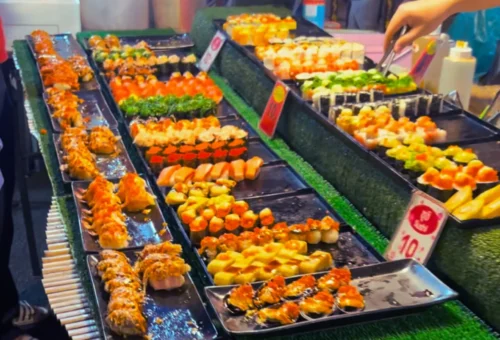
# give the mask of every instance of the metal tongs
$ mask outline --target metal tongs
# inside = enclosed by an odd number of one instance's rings
[[[396,41],[408,31],[409,27],[405,25],[396,32],[393,36],[387,50],[386,50],[384,55],[377,65],[376,69],[381,72],[384,77],[387,76],[388,71],[394,60],[396,53],[394,52],[394,48]]]

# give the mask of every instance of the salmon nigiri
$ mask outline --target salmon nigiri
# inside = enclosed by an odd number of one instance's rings
[[[245,178],[245,172],[246,164],[244,160],[240,159],[238,160],[232,161],[230,164],[230,168],[229,175],[232,179],[238,182],[244,180]]]
[[[262,158],[255,156],[248,160],[247,159],[246,165],[245,178],[249,180],[253,180],[257,178],[260,172],[260,168],[261,168],[264,162]]]
[[[157,184],[160,186],[169,186],[170,184],[170,180],[172,176],[175,172],[181,168],[181,166],[179,165],[173,165],[162,170],[157,180]]]
[[[215,164],[212,168],[210,172],[209,179],[210,181],[214,181],[218,179],[226,179],[228,178],[229,168],[229,163],[225,162],[220,162]]]
[[[191,179],[194,175],[195,170],[192,168],[186,167],[182,167],[179,169],[172,175],[170,183],[172,187],[175,183],[185,183]]]
[[[198,166],[195,172],[193,179],[194,182],[202,182],[206,181],[207,177],[209,176],[211,171],[213,167],[213,165],[209,163],[205,163],[207,164],[202,164]]]

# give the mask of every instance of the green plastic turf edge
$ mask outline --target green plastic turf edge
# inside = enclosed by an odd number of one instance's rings
[[[103,37],[108,34],[112,34],[119,37],[126,36],[157,36],[172,35],[176,33],[174,29],[168,28],[163,29],[148,29],[139,31],[137,30],[115,30],[107,31],[97,30],[78,32],[76,35],[77,40],[83,48],[86,44],[85,41],[93,35],[98,35]]]
[[[430,334],[437,332],[442,335],[445,333],[453,334],[453,330],[442,330],[442,322],[452,324],[461,320],[466,324],[470,332],[462,333],[467,339],[479,339],[492,338],[492,336],[475,316],[470,314],[455,303],[449,303],[442,306],[433,308],[421,314],[396,319],[399,322],[386,321],[388,320],[358,326],[344,327],[331,331],[309,334],[297,338],[304,339],[312,337],[318,339],[333,339],[331,337],[345,339],[364,339],[369,338],[378,339],[412,339],[416,338],[413,334],[420,334],[423,329],[427,329],[427,335],[422,336],[422,338],[428,338]],[[51,126],[43,123],[44,116],[40,115],[40,108],[43,114],[44,107],[43,102],[39,97],[38,113],[34,111],[35,121],[37,128],[40,126],[50,127]],[[61,210],[69,211],[74,205],[71,198],[63,197],[58,200]],[[426,314],[434,314],[443,308],[455,312],[453,313],[446,313],[448,317],[444,317],[440,315],[431,316],[431,320],[436,320],[431,323],[420,317]],[[78,240],[72,235],[76,227],[72,227],[70,240],[72,244],[76,244],[80,245]],[[375,246],[380,252],[385,246],[384,239],[379,236],[381,244]],[[332,200],[339,199],[345,202],[349,207],[349,204],[338,195],[333,192]],[[73,250],[77,258],[79,254],[83,254],[83,249],[77,249],[78,245]],[[295,155],[284,143],[281,146],[291,154],[289,155]],[[416,325],[409,328],[400,323],[407,319],[407,324]],[[239,100],[242,104],[248,108],[241,99],[233,93],[235,100]],[[318,190],[322,196],[328,199],[328,195],[322,190]],[[42,147],[42,152],[46,161],[48,157],[46,151]],[[254,117],[253,126],[258,119],[257,114],[253,111]],[[65,218],[68,221],[72,220],[70,211]],[[348,221],[357,227],[357,221],[349,219]],[[54,169],[53,165],[46,164],[48,168]],[[88,278],[84,278],[87,284],[87,289],[89,286]],[[305,164],[306,168],[312,169],[306,162]],[[27,61],[34,65],[33,60],[29,59]],[[79,268],[86,273],[85,269],[79,265]],[[421,322],[414,320],[416,318],[423,319]],[[40,117],[42,120],[42,124],[38,125]],[[53,171],[50,176],[53,183]],[[66,222],[66,226],[71,225],[71,222]],[[44,138],[46,142],[51,140],[51,136],[50,139]],[[361,222],[364,219],[358,214]],[[345,217],[345,215],[339,209],[338,211]],[[402,329],[408,330],[400,334]],[[307,173],[304,177],[308,180]],[[324,185],[329,185],[323,180]],[[321,184],[321,177],[317,176],[320,181]],[[437,338],[437,335],[431,338]],[[36,74],[35,79],[38,80]],[[45,119],[47,123],[49,119]],[[55,168],[57,171],[57,163]],[[34,95],[37,96],[37,91]],[[459,329],[454,330],[459,332]],[[36,73],[36,66],[34,68]],[[362,234],[366,239],[366,236]]]
[[[388,243],[387,239],[379,232],[329,183],[298,155],[279,137],[271,139],[261,132],[258,128],[260,116],[239,97],[230,87],[224,79],[215,72],[211,70],[210,75],[222,90],[225,98],[257,132],[263,141],[281,158],[287,161],[304,179],[312,187],[331,205],[334,210],[380,253],[384,251]],[[446,334],[454,336],[448,338],[456,338],[456,332],[462,333],[464,339],[474,336],[472,338],[495,338],[486,325],[463,305],[459,302],[449,302],[442,306],[431,308],[440,317],[433,316],[434,320],[438,319],[442,321],[447,318],[461,317],[464,324],[453,326],[450,332],[441,329],[438,333],[440,338]],[[328,331],[328,336],[322,332],[314,333],[314,339],[348,339],[360,337],[358,332],[364,333],[368,331],[371,338],[385,337],[392,338],[390,334],[394,330],[381,325],[380,322],[386,323],[388,321],[382,321],[365,325],[357,327],[353,326]],[[422,328],[417,334],[402,334],[395,337],[397,339],[408,337],[414,339],[432,339],[435,335],[435,329]],[[408,317],[417,319],[425,325],[428,322],[419,319],[426,319],[425,315],[430,312],[426,312],[420,315]],[[403,330],[399,322],[405,322],[403,317],[393,321],[399,331]],[[381,334],[377,335],[372,329],[371,325],[376,325],[377,330],[384,329],[385,335]],[[477,326],[476,330],[467,335],[461,332],[469,333],[471,324]],[[468,315],[472,320],[467,320]],[[352,333],[347,330],[353,329]],[[370,330],[364,329],[367,326]],[[463,331],[458,330],[463,327]],[[481,330],[479,334],[475,332]],[[308,335],[304,335],[305,340]]]

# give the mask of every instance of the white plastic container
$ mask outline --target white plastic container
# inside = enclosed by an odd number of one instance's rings
[[[172,28],[178,32],[190,32],[192,23],[197,10],[206,6],[206,0],[153,0],[153,8],[155,27],[158,28]]]
[[[472,55],[472,49],[468,46],[467,42],[457,41],[456,46],[450,49],[450,55],[444,59],[441,74],[439,86],[439,93],[443,94],[447,94],[455,90],[458,92],[464,109],[468,109],[472,89],[473,81],[476,65],[476,60]]]
[[[42,29],[52,34],[69,32],[75,34],[81,31],[80,10],[80,4],[79,0],[0,0],[0,13],[3,22],[7,46],[10,50],[14,40],[23,39],[35,29]]]
[[[81,17],[82,25],[84,30],[139,30],[149,28],[149,0],[81,0]]]

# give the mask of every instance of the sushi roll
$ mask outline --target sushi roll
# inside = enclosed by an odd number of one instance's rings
[[[248,311],[255,309],[254,300],[255,292],[250,284],[243,284],[232,289],[229,294],[224,297],[224,303],[229,312],[235,315],[240,315],[245,313]]]
[[[365,304],[363,296],[359,292],[356,287],[348,285],[339,288],[337,292],[336,303],[337,307],[346,313],[353,312],[361,311],[365,308]]]
[[[316,279],[311,275],[305,275],[297,280],[289,284],[285,287],[283,295],[283,299],[288,300],[295,300],[311,294],[314,290],[316,283]]]
[[[405,106],[404,116],[407,117],[416,117],[418,113],[417,108],[417,103],[416,99],[408,99],[404,101],[406,105]]]
[[[208,223],[203,217],[199,216],[198,215],[189,225],[190,239],[191,243],[196,245],[201,243],[202,239],[207,236],[208,236]]]
[[[328,114],[330,106],[330,96],[327,92],[326,94],[321,95],[319,102],[320,105],[319,110],[325,117],[328,117]]]
[[[227,159],[228,154],[228,150],[220,149],[216,149],[212,154],[212,159],[214,163],[218,163],[225,162]]]
[[[272,242],[273,240],[273,234],[272,230],[266,227],[261,227],[263,228],[255,228],[254,231],[256,233],[259,246],[260,245],[265,245]]]
[[[238,243],[238,236],[231,234],[225,233],[219,237],[220,246],[219,247],[219,251],[222,252],[230,252],[230,251],[234,252],[238,252],[240,251]]]
[[[229,214],[231,210],[232,204],[228,202],[222,202],[215,204],[215,213],[217,217],[221,218],[225,218]]]
[[[309,218],[307,221],[307,224],[309,228],[309,230],[307,234],[306,240],[308,244],[317,244],[321,242],[322,235],[321,230],[321,221]]]
[[[215,216],[210,219],[209,226],[209,232],[210,236],[217,237],[221,236],[224,232],[224,220],[218,217]]]
[[[351,278],[351,271],[347,268],[333,268],[325,275],[319,278],[317,284],[317,288],[322,291],[327,291],[333,293],[337,291],[341,286],[349,285]]]
[[[197,60],[195,55],[194,54],[190,54],[190,55],[183,57],[181,61],[181,72],[188,72],[195,73],[196,69],[195,65]]]
[[[382,101],[384,98],[384,92],[380,90],[372,90],[371,93],[371,101],[373,102]]]
[[[429,114],[438,114],[442,112],[443,108],[443,95],[439,94],[435,95],[432,95],[430,102],[429,109]]]
[[[475,190],[477,186],[476,181],[473,177],[465,173],[461,172],[460,172],[458,173],[457,173],[454,179],[453,188],[457,190],[460,190],[466,187],[470,187],[473,190]]]
[[[424,192],[426,192],[431,184],[435,181],[440,174],[439,170],[436,169],[432,167],[429,167],[422,175],[417,178],[417,187]]]
[[[463,149],[456,145],[450,145],[445,149],[443,154],[450,159],[453,159],[455,155],[463,151]]]
[[[401,117],[400,114],[400,102],[396,100],[395,102],[394,100],[391,109],[391,114],[394,119],[399,119]]]
[[[279,303],[284,295],[285,287],[285,281],[283,276],[279,275],[276,276],[259,287],[255,294],[254,301],[253,299],[254,304],[257,308],[261,308]]]
[[[241,217],[245,212],[249,211],[249,206],[247,202],[243,201],[237,201],[233,203],[232,209],[232,213],[237,215]]]
[[[306,318],[310,318],[315,319],[328,316],[334,313],[335,309],[335,300],[333,296],[329,292],[325,291],[321,291],[311,297],[307,297],[299,303],[300,311]]]
[[[229,150],[228,155],[228,160],[230,161],[234,161],[240,159],[245,159],[247,155],[247,151],[248,151],[247,147],[238,147],[240,148],[236,148]]]
[[[229,214],[225,216],[225,222],[224,227],[225,225],[225,230],[227,233],[231,233],[237,235],[240,233],[240,216],[236,214],[232,213],[234,214]]]
[[[168,59],[169,69],[171,73],[178,72],[180,72],[180,58],[179,56],[174,54],[175,55],[172,55],[168,56]]]
[[[145,156],[147,161],[150,162],[151,157],[156,155],[160,155],[161,154],[163,150],[161,147],[160,147],[155,146],[151,147],[146,151]]]
[[[321,221],[320,225],[321,231],[321,241],[324,243],[331,244],[336,243],[339,237],[340,224],[331,217],[329,216],[325,216]]]
[[[163,156],[157,155],[155,155],[151,157],[149,161],[149,165],[154,174],[156,174],[160,173],[165,165],[165,160]]]
[[[261,309],[257,312],[255,320],[257,324],[265,326],[276,324],[282,325],[286,325],[295,323],[298,319],[300,315],[300,311],[299,306],[295,303],[291,302],[287,302],[278,307],[270,307]]]
[[[430,97],[425,95],[422,95],[417,98],[417,109],[418,115],[427,115],[430,113],[428,107],[429,109],[429,101]]]
[[[172,145],[168,146],[164,149],[163,150],[162,154],[163,156],[167,157],[172,154],[177,153],[178,153],[178,148],[175,146]]]
[[[204,164],[211,164],[213,161],[211,152],[201,151],[197,153],[197,163],[201,165]]]
[[[273,223],[274,225],[274,217],[272,211],[268,208],[263,208],[259,213],[260,226],[271,226]]]
[[[452,196],[454,192],[453,185],[454,180],[451,176],[446,174],[440,173],[440,175],[436,177],[429,188],[427,192],[430,195],[443,202],[445,202]]]
[[[216,258],[216,257],[218,253],[218,248],[220,243],[217,237],[208,236],[203,238],[200,244],[200,249],[198,249],[198,252],[200,256],[201,256],[209,262]]]
[[[206,208],[205,210],[204,208],[202,212],[201,210],[201,215],[205,220],[210,221],[211,221],[214,216],[215,218],[215,211],[211,208]]]
[[[171,166],[179,164],[181,164],[183,155],[182,155],[178,153],[172,153],[166,158],[165,162],[165,166]]]
[[[471,150],[473,149],[465,149],[461,151],[456,153],[453,157],[453,161],[457,163],[459,165],[466,165],[472,161],[478,159],[477,155]]]
[[[294,224],[289,227],[289,231],[290,231],[289,235],[289,239],[292,240],[307,241],[307,238],[310,231],[310,227],[308,225],[304,224]]]
[[[346,93],[345,96],[345,103],[348,104],[352,104],[356,103],[357,96],[356,93]]]
[[[257,236],[254,232],[248,231],[244,231],[239,235],[238,240],[238,248],[243,251],[249,248],[258,244]]]
[[[497,171],[491,167],[487,166],[484,166],[477,172],[475,179],[480,194],[481,193],[494,187],[498,184],[499,180]]]
[[[228,144],[228,148],[230,149],[234,149],[244,147],[246,146],[247,142],[245,139],[235,139]]]
[[[356,104],[352,106],[352,111],[354,115],[358,115],[365,106],[362,104]]]
[[[156,59],[156,64],[159,74],[163,75],[167,75],[171,74],[171,69],[169,61],[168,56],[164,55],[160,56]]]
[[[279,222],[281,223],[277,223],[272,227],[273,237],[275,241],[284,243],[288,241],[289,239],[289,231],[290,233],[288,226],[285,222]]]
[[[241,217],[241,224],[242,230],[246,230],[249,231],[254,229],[258,220],[259,216],[252,211],[253,210],[249,210],[245,212],[244,212]]]
[[[380,140],[377,147],[375,148],[375,152],[383,159],[387,159],[387,151],[403,144],[401,142],[398,138],[394,137],[385,137]]]
[[[480,170],[484,167],[484,165],[482,161],[478,160],[472,160],[468,165],[463,168],[463,172],[475,178]],[[452,161],[447,160],[450,162]]]
[[[338,107],[331,106],[328,114],[328,118],[330,122],[336,123],[337,119],[341,113],[342,111],[342,107],[336,106]]]
[[[357,102],[360,103],[366,103],[371,101],[371,94],[367,91],[360,91],[357,95]]]
[[[331,100],[332,105],[336,106],[340,106],[346,103],[346,97],[344,93],[333,93],[332,92],[330,102]]]

